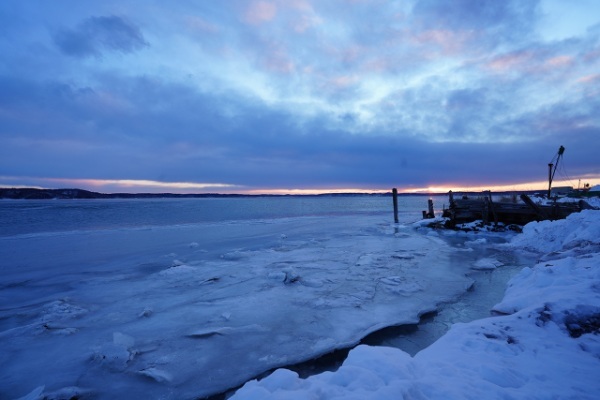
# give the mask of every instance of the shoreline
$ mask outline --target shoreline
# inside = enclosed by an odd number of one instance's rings
[[[396,398],[400,395],[431,399],[454,398],[571,398],[594,399],[600,387],[596,374],[600,364],[600,296],[596,289],[600,283],[600,211],[590,210],[570,216],[565,220],[529,224],[506,246],[511,249],[536,252],[540,261],[531,267],[525,267],[510,280],[503,299],[491,309],[499,315],[464,323],[454,324],[448,332],[430,346],[413,356],[397,349],[361,345],[350,351],[348,358],[336,372],[319,374],[301,380],[296,372],[280,369],[261,381],[250,381],[235,393],[230,399],[281,399],[291,396],[306,398],[327,392],[329,397],[352,398],[358,395],[364,399]]]
[[[533,261],[533,257],[520,255],[511,251],[504,253],[499,246],[508,243],[503,234],[487,236],[495,242],[484,245],[485,249],[478,249],[475,254],[468,253],[463,262],[467,264],[482,258],[480,253],[501,253],[494,256],[503,260],[502,265],[491,269],[472,269],[467,275],[473,279],[473,284],[462,294],[450,301],[440,303],[435,310],[425,312],[420,315],[419,322],[387,326],[366,335],[355,345],[345,348],[340,348],[306,361],[281,367],[263,373],[248,381],[265,379],[279,369],[285,369],[295,372],[303,380],[326,372],[335,373],[344,363],[351,351],[360,346],[381,347],[391,347],[407,353],[412,357],[433,344],[446,334],[454,324],[474,322],[494,315],[493,306],[502,300],[504,291],[510,280]],[[447,231],[448,235],[444,237],[450,246],[458,251],[466,249],[466,244],[479,236],[477,232],[462,235]],[[244,384],[205,398],[207,400],[226,400],[244,386]],[[501,238],[502,242],[498,243],[496,238]],[[499,281],[502,286],[498,288]]]

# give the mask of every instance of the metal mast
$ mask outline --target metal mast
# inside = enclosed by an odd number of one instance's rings
[[[551,195],[552,182],[554,178],[554,176],[560,160],[563,155],[565,148],[561,145],[557,153],[548,165],[549,169],[549,184],[547,196],[549,199]]]

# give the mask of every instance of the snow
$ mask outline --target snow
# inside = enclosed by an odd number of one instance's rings
[[[599,213],[595,210],[585,210],[579,213],[574,213],[564,220],[550,221],[532,222],[526,225],[523,229],[523,235],[516,236],[512,241],[512,246],[544,254],[553,252],[586,253],[599,251],[598,246],[600,235],[600,225],[595,217]]]
[[[594,195],[586,197],[566,197],[554,198],[548,199],[547,197],[537,196],[533,195],[531,198],[534,202],[541,205],[545,205],[549,206],[555,203],[578,203],[582,200],[590,206],[595,209],[600,209],[600,196]],[[595,192],[600,193],[600,190],[596,190]]]
[[[566,220],[528,224],[521,235],[515,236],[507,247],[537,252],[542,261],[532,267],[524,269],[510,281],[503,300],[493,308],[501,315],[465,323],[454,324],[448,333],[413,357],[399,349],[361,345],[352,350],[343,365],[336,372],[327,372],[304,379],[291,371],[280,369],[264,379],[249,381],[231,399],[394,399],[403,398],[426,399],[551,399],[596,399],[600,390],[598,375],[600,368],[600,211],[585,211],[569,216]],[[493,260],[482,261],[480,265],[496,265]]]

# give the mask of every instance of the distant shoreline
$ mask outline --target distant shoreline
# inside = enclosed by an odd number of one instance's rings
[[[311,194],[231,194],[209,193],[187,193],[183,194],[173,193],[100,193],[76,188],[58,189],[16,188],[0,188],[0,199],[48,200],[59,199],[147,199],[170,198],[247,198],[270,197],[385,197],[392,196],[392,192],[380,193],[333,193]],[[448,194],[446,193],[398,193],[398,196],[438,196]],[[492,192],[497,195],[506,195],[515,193],[515,191],[509,191],[505,192]],[[458,192],[456,193],[475,194],[479,194],[482,192]],[[534,193],[538,191],[519,191],[519,193]]]

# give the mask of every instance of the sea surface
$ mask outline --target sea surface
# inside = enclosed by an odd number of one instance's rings
[[[44,200],[0,200],[0,236],[72,231],[146,227],[219,222],[228,222],[316,216],[379,215],[388,215],[393,220],[392,196],[368,195],[360,196],[265,196],[231,198],[161,199],[104,199]],[[419,220],[422,210],[427,209],[427,196],[399,196],[399,212],[400,222],[409,222]],[[447,200],[447,196],[433,196],[434,204],[441,209]]]

